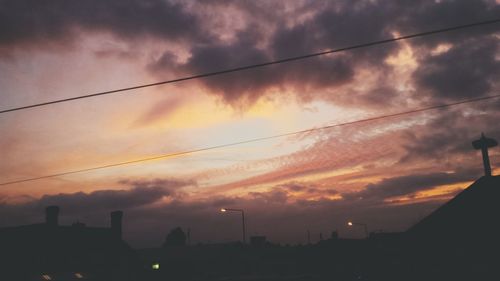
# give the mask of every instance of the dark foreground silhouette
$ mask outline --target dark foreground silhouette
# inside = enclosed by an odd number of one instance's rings
[[[122,211],[111,212],[111,228],[105,228],[89,227],[81,223],[76,223],[69,226],[62,226],[58,224],[59,207],[50,205],[46,210],[46,223],[4,228],[0,228],[0,280],[138,280],[141,268],[139,259],[135,251],[130,248],[121,238],[121,227]]]
[[[148,277],[152,280],[500,280],[500,258],[498,260],[500,231],[498,216],[500,212],[500,177],[484,176],[478,180],[454,198],[404,233],[371,233],[368,239],[340,239],[336,237],[322,241],[314,245],[284,247],[268,243],[253,245],[234,244],[186,246],[180,245],[139,251],[145,264],[159,264],[159,270],[150,270]]]

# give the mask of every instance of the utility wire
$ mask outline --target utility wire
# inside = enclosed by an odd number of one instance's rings
[[[196,79],[236,72],[257,68],[278,64],[300,60],[316,57],[329,54],[368,47],[383,44],[419,37],[440,33],[480,26],[499,23],[500,19],[494,19],[462,25],[418,33],[387,39],[369,42],[351,46],[298,56],[291,57],[272,61],[227,69],[218,71],[210,72],[163,81],[148,84],[144,84],[130,87],[112,90],[89,94],[51,101],[13,108],[0,110],[0,114],[32,108],[72,101],[88,98],[129,91],[144,88],[175,83],[183,81]]]
[[[407,111],[384,115],[335,124],[314,128],[304,130],[285,133],[264,137],[250,139],[236,142],[213,146],[205,147],[190,150],[160,155],[151,157],[116,163],[77,170],[57,173],[48,175],[22,179],[13,181],[0,183],[0,186],[2,186],[31,181],[62,176],[72,174],[104,169],[114,167],[162,159],[190,154],[227,147],[267,140],[289,136],[300,134],[346,126],[367,122],[379,120],[387,118],[396,117],[427,111],[451,107],[463,104],[476,102],[498,98],[500,98],[500,94],[493,95],[444,104],[427,107],[419,108]]]

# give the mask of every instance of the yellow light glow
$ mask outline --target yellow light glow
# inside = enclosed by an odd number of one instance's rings
[[[155,270],[159,270],[160,268],[160,264],[159,263],[156,263],[152,264],[152,269]]]
[[[348,226],[352,226],[353,224],[353,223],[349,221],[348,224]]]
[[[221,212],[225,212],[228,211],[224,208],[221,208],[220,210]]]

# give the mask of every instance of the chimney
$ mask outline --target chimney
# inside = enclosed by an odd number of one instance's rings
[[[123,212],[121,211],[115,211],[111,212],[111,230],[113,237],[114,237],[120,240],[122,239],[122,222]]]
[[[49,206],[45,208],[46,220],[46,224],[50,226],[58,226],[58,221],[59,207],[57,206]]]

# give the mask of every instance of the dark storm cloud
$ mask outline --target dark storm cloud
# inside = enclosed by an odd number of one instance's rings
[[[500,11],[500,6],[493,1],[485,0],[459,1],[461,0],[425,1],[417,1],[408,0],[404,1],[399,1],[398,17],[394,18],[399,30],[405,33],[412,33],[425,31],[434,29],[460,25],[481,21],[497,19]],[[440,43],[451,43],[460,42],[466,39],[473,37],[479,38],[490,35],[494,31],[498,31],[498,25],[494,24],[495,25],[483,26],[430,36],[420,39],[412,40],[413,44],[429,46],[434,46]]]
[[[99,1],[56,0],[50,1],[22,0],[0,0],[0,46],[18,46],[22,44],[43,47],[43,43],[53,43],[66,46],[82,31],[108,32],[126,41],[144,36],[166,41],[181,40],[187,43],[191,55],[186,62],[177,63],[170,50],[147,66],[150,71],[163,77],[165,72],[187,75],[209,72],[263,62],[392,37],[394,31],[406,34],[483,20],[497,17],[500,7],[493,1],[338,1],[278,2],[268,1],[212,1],[191,3],[156,0],[122,0]],[[251,103],[266,93],[292,91],[302,100],[323,99],[349,106],[372,106],[390,105],[398,96],[389,77],[392,69],[384,60],[398,48],[399,44],[386,44],[339,54],[327,56],[204,79],[199,81],[230,104],[242,101]],[[409,41],[411,45],[419,48],[419,67],[415,75],[416,89],[441,97],[462,97],[485,93],[491,89],[491,81],[498,70],[498,63],[495,59],[495,46],[498,39],[488,38],[499,26],[492,25],[430,36]],[[222,40],[223,34],[215,34],[224,31],[206,30],[217,25],[216,16],[221,7],[230,7],[242,13],[243,27],[234,27],[230,32],[237,34],[235,40]],[[377,84],[363,93],[351,90],[343,94],[320,91],[348,84],[362,68],[382,73]],[[448,52],[433,57],[428,53],[440,43],[450,43],[456,45]]]
[[[203,83],[213,92],[222,96],[224,100],[230,103],[242,99],[251,103],[270,90],[285,90],[290,87],[300,91],[306,91],[341,85],[351,81],[354,73],[351,58],[347,56],[331,56],[272,66],[204,79]],[[186,64],[179,67],[187,73],[204,73],[261,63],[320,50],[321,46],[313,45],[315,41],[312,36],[314,31],[304,24],[290,29],[285,28],[276,30],[271,48],[264,49],[257,47],[261,36],[253,26],[239,32],[235,41],[231,43],[217,43],[210,45],[204,45],[192,48],[191,57]],[[152,69],[160,70],[171,66],[170,59],[165,63],[162,58],[153,65]]]
[[[89,192],[63,193],[51,195],[45,195],[40,198],[25,197],[22,203],[13,204],[0,201],[0,211],[4,219],[0,221],[1,225],[12,225],[15,221],[28,222],[32,222],[39,218],[46,206],[55,205],[60,206],[62,211],[62,216],[77,217],[91,217],[96,214],[100,214],[117,209],[127,210],[144,207],[159,201],[164,197],[177,198],[180,188],[197,184],[193,181],[187,181],[171,179],[135,180],[130,179],[122,180],[120,184],[130,187],[127,189],[106,189]],[[8,200],[12,201],[13,197]]]
[[[416,174],[389,178],[385,178],[379,182],[374,184],[369,184],[361,191],[342,195],[347,199],[375,199],[382,200],[394,197],[408,195],[412,195],[417,192],[432,189],[438,186],[470,181],[477,177],[477,170],[473,171],[462,171],[455,173],[436,173]]]
[[[191,181],[183,181],[171,179],[155,179],[153,180],[122,180],[119,184],[130,186],[130,189],[112,190],[100,190],[89,193],[82,192],[74,193],[63,193],[55,195],[46,195],[37,200],[37,204],[40,206],[57,205],[64,209],[66,213],[72,213],[83,212],[89,210],[94,210],[128,209],[147,205],[158,201],[165,197],[173,197],[176,193],[176,189],[189,185],[196,184]]]
[[[450,157],[470,155],[473,159],[477,158],[471,144],[472,141],[478,139],[483,131],[487,136],[500,139],[500,129],[497,125],[500,115],[498,110],[500,104],[494,102],[484,103],[472,104],[470,108],[475,114],[468,113],[463,108],[452,111],[442,111],[435,119],[424,125],[420,126],[416,126],[413,130],[405,132],[402,146],[406,152],[400,160],[401,165],[413,160],[425,160],[437,162],[446,160]],[[455,164],[470,165],[473,163],[457,163]],[[473,164],[480,163],[475,161]]]
[[[395,28],[394,19],[401,15],[401,10],[406,9],[394,2],[380,1],[353,1],[344,1],[341,6],[332,4],[329,9],[325,9],[320,13],[316,17],[311,23],[316,31],[315,41],[322,48],[333,49],[369,42],[393,37],[391,33]],[[372,48],[353,51],[356,60],[374,63],[381,63],[391,51],[397,48],[397,45],[393,44],[392,45],[376,46]]]
[[[14,46],[18,44],[35,44],[40,42],[66,40],[76,35],[78,30],[91,31],[105,31],[127,39],[143,36],[151,36],[166,39],[197,38],[201,40],[204,36],[198,28],[199,23],[196,17],[187,12],[181,5],[161,0],[143,0],[139,1],[129,0],[111,0],[107,1],[93,0],[80,1],[76,0],[1,0],[0,5],[0,45]]]
[[[411,44],[417,47],[422,47],[418,68],[413,75],[415,84],[420,95],[426,93],[431,99],[444,100],[454,100],[479,96],[487,94],[492,90],[492,83],[498,74],[500,65],[496,57],[498,50],[498,37],[493,36],[500,31],[499,24],[493,24],[429,36],[412,40]],[[398,19],[400,29],[406,33],[410,33],[444,27],[461,25],[474,22],[497,19],[500,12],[500,6],[493,1],[441,1],[437,3],[429,2],[419,2],[418,6],[414,4],[412,9],[408,10],[407,16]],[[451,50],[437,55],[432,55],[431,50],[440,44],[450,44]]]
[[[152,203],[157,201],[166,196],[170,196],[171,192],[167,189],[158,186],[149,188],[140,187],[136,187],[129,190],[100,190],[89,193],[80,192],[69,194],[45,195],[37,202],[42,206],[57,205],[62,207],[65,211],[70,213],[77,212],[81,212],[87,209],[114,209],[131,208]]]
[[[211,77],[203,79],[203,84],[213,92],[222,96],[224,100],[230,103],[243,99],[251,103],[264,94],[269,90],[283,90],[290,85],[300,89],[317,88],[342,84],[348,82],[352,77],[353,73],[348,59],[341,56],[320,59],[316,58],[296,63],[291,63],[283,66],[279,65],[250,70],[219,76]],[[224,42],[214,42],[208,45],[204,44],[195,46],[191,50],[191,58],[184,64],[177,65],[178,69],[183,73],[197,74],[229,69],[259,63],[263,63],[277,58],[284,57],[281,53],[273,53],[273,49],[264,49],[257,46],[261,36],[258,29],[255,25],[251,25],[245,29],[237,33],[235,41],[230,43]],[[168,51],[149,67],[156,72],[172,68],[172,55]],[[299,39],[297,42],[307,42],[306,38],[293,38],[289,40]],[[293,49],[296,44],[290,44],[290,49]],[[288,42],[280,42],[282,46]],[[304,32],[299,37],[308,33]],[[309,52],[310,48],[306,48]]]
[[[375,6],[363,7],[363,13],[352,11],[347,4],[345,9],[333,11],[334,7],[330,7],[319,13],[316,17],[305,22],[291,27],[284,26],[283,22],[287,17],[273,20],[278,27],[269,39],[269,46],[262,48],[257,47],[263,39],[263,34],[253,23],[237,34],[237,39],[230,43],[217,43],[193,48],[191,57],[182,68],[191,73],[203,73],[265,62],[324,50],[368,40],[363,34],[370,34],[370,38],[378,36],[386,31],[373,32],[378,26],[373,23],[361,25],[349,25],[359,19],[364,13],[373,15]],[[240,99],[252,102],[270,90],[282,90],[293,89],[306,95],[312,91],[342,85],[352,81],[355,65],[362,59],[348,55],[339,54],[273,66],[205,79],[203,83],[214,92],[222,96],[225,101],[231,103]],[[376,54],[372,53],[368,58],[377,57],[377,62],[382,61],[392,48],[379,48]],[[170,67],[172,63],[164,63],[160,60],[152,67],[157,70]],[[376,24],[383,25],[378,19],[373,19]],[[344,29],[345,25],[352,29]]]
[[[489,93],[492,88],[492,82],[497,79],[500,69],[500,64],[496,59],[498,51],[498,39],[486,38],[482,40],[468,39],[454,46],[447,52],[434,56],[429,56],[421,61],[421,65],[414,74],[416,81],[420,87],[431,92],[433,98],[438,99],[451,99],[453,100],[481,96]]]
[[[188,73],[203,73],[259,63],[377,40],[391,38],[394,31],[407,34],[494,18],[500,8],[490,1],[445,1],[435,2],[401,1],[397,2],[377,1],[336,1],[320,5],[300,5],[287,14],[272,17],[265,13],[273,4],[257,2],[244,5],[234,5],[239,9],[254,13],[260,9],[259,19],[276,28],[270,36],[254,23],[239,31],[236,39],[230,43],[217,41],[192,48],[190,60],[178,67]],[[398,48],[399,44],[387,44],[329,56],[325,56],[286,64],[204,79],[202,83],[229,103],[241,100],[252,102],[270,91],[292,89],[304,100],[323,99],[349,106],[378,106],[389,105],[399,95],[388,75],[381,75],[375,88],[366,89],[363,93],[351,90],[344,95],[328,93],[319,94],[318,90],[330,89],[349,83],[360,69],[370,69],[374,72],[390,74],[393,68],[385,63],[386,58]],[[495,57],[497,39],[488,39],[494,27],[489,26],[443,34],[407,41],[420,48],[419,67],[414,76],[417,90],[423,90],[439,97],[461,97],[473,95],[473,90],[481,95],[491,89],[491,81],[499,67]],[[457,44],[449,52],[435,56],[430,56],[431,49],[436,48],[440,42]],[[302,11],[314,14],[310,18],[291,25],[286,23],[290,16],[298,16]],[[168,69],[173,65],[160,60],[153,64],[155,70]],[[263,41],[268,42],[265,47],[260,47]]]
[[[156,186],[151,188],[137,187],[128,190],[101,190],[88,193],[81,192],[73,193],[64,193],[53,195],[45,195],[37,200],[33,198],[27,202],[15,204],[4,203],[0,203],[0,226],[10,226],[43,222],[44,207],[55,205],[61,207],[61,220],[67,223],[72,223],[78,218],[84,218],[85,222],[94,224],[97,222],[101,224],[102,217],[107,218],[105,214],[111,211],[118,210],[128,210],[148,205],[158,201],[164,197],[171,196],[172,192],[168,189]]]
[[[214,44],[206,46],[200,46],[194,47],[191,51],[192,55],[188,63],[182,66],[187,72],[194,73],[204,73],[222,70],[257,63],[267,62],[269,58],[268,54],[264,51],[254,46],[254,33],[250,31],[239,32],[237,41],[232,44]],[[253,100],[252,95],[257,95],[265,88],[274,84],[280,75],[269,68],[263,68],[258,70],[244,71],[243,72],[208,78],[202,81],[207,86],[217,93],[222,95],[226,101],[230,102],[236,100],[241,97],[246,97]],[[165,65],[155,64],[155,68],[160,69]],[[168,63],[165,67],[169,67]]]

